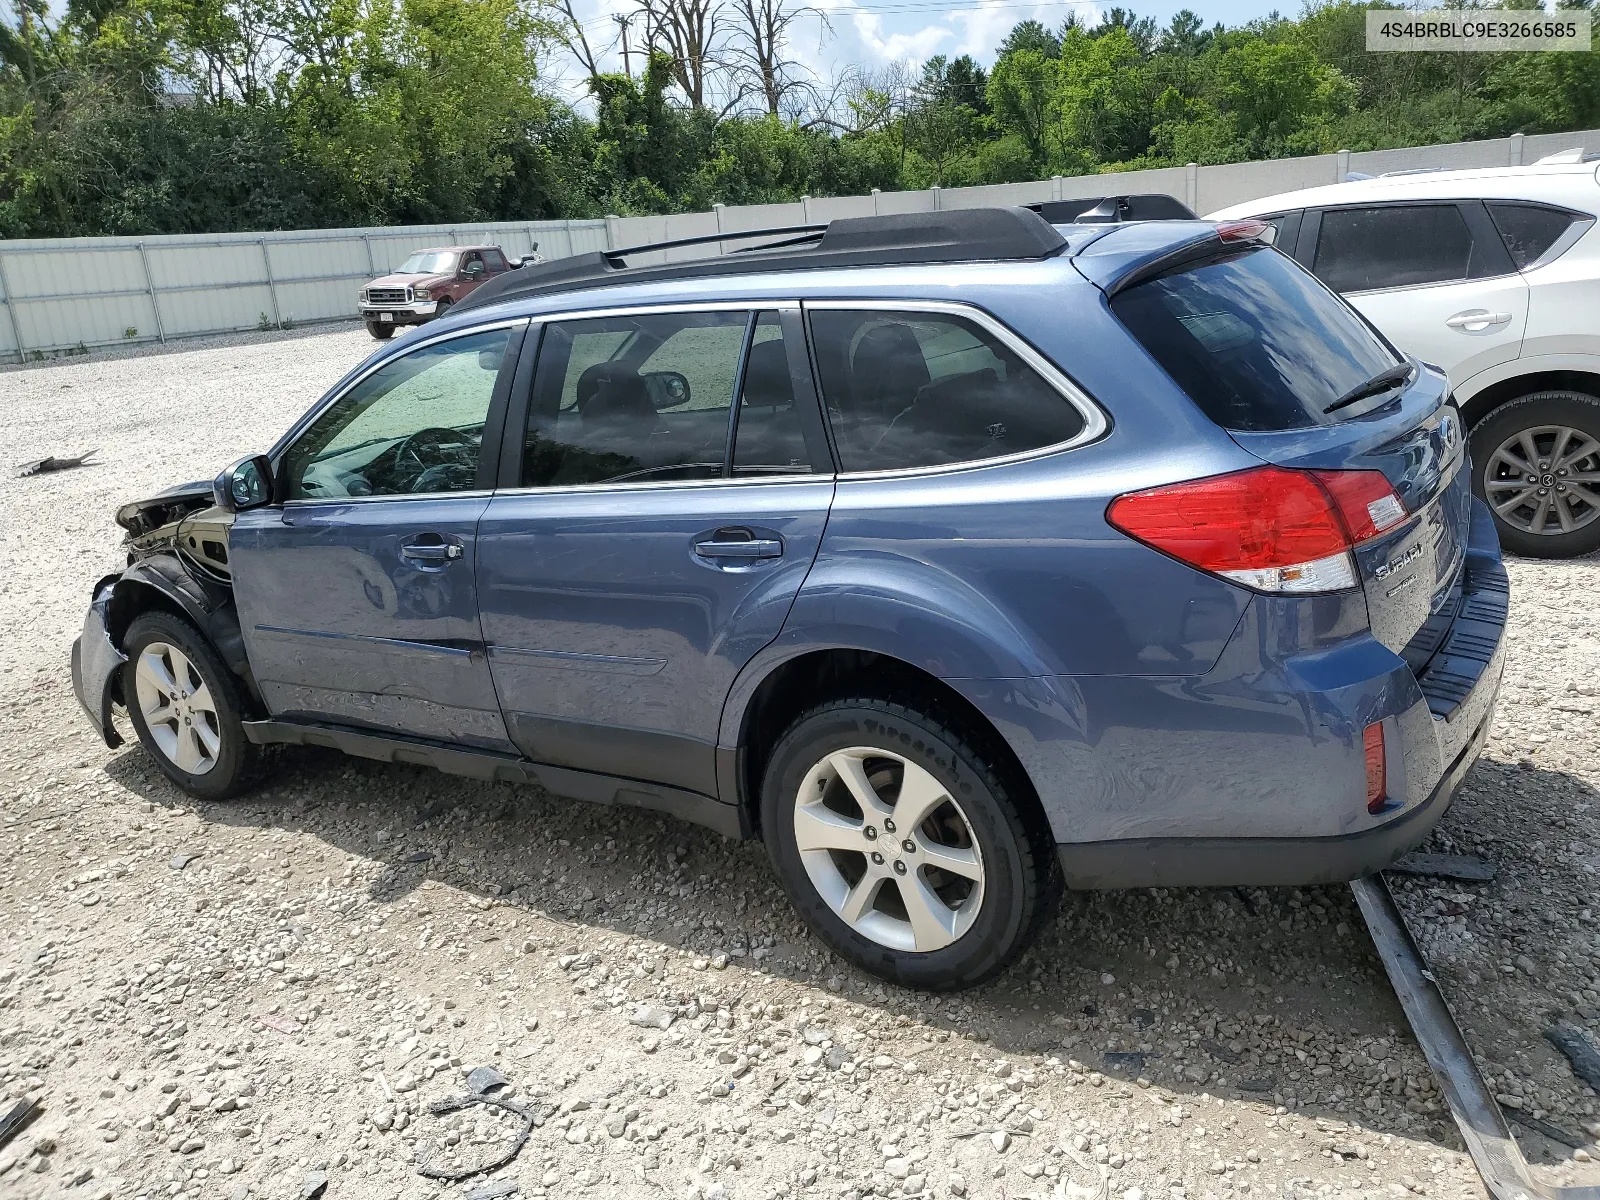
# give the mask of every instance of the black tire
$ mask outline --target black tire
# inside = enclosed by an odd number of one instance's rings
[[[441,298],[437,301],[435,311],[432,320],[438,320],[445,317],[453,303],[450,297],[446,296]]]
[[[1554,390],[1529,394],[1501,404],[1472,429],[1473,491],[1480,498],[1489,500],[1486,481],[1491,474],[1504,479],[1510,475],[1507,465],[1492,460],[1498,449],[1524,432],[1565,427],[1600,444],[1600,399],[1582,392]],[[1600,549],[1600,507],[1578,497],[1568,499],[1569,511],[1577,520],[1577,527],[1568,532],[1532,532],[1495,513],[1495,523],[1504,549],[1528,557],[1562,558],[1585,554]],[[1600,450],[1584,459],[1580,468],[1587,474],[1600,473]],[[1538,481],[1556,487],[1566,487],[1555,474],[1555,462],[1546,459],[1552,473]],[[1535,439],[1536,448],[1553,448],[1553,435],[1546,433]],[[1589,495],[1600,497],[1600,482],[1584,484]],[[1524,524],[1532,524],[1526,509],[1521,512]],[[1508,493],[1497,488],[1497,496],[1504,501]],[[1568,470],[1579,469],[1575,463]]]
[[[265,764],[263,748],[248,742],[241,723],[244,710],[239,683],[201,633],[183,619],[163,611],[149,611],[133,619],[122,644],[129,661],[123,666],[122,691],[130,717],[142,745],[158,766],[179,788],[199,800],[217,801],[237,796],[258,782]],[[209,693],[215,720],[211,730],[218,742],[208,766],[194,772],[181,767],[155,737],[141,705],[137,675],[142,654],[159,643],[175,649],[185,657]],[[186,729],[191,721],[177,722],[182,709],[176,710],[172,726],[174,737],[195,736]],[[168,656],[161,659],[170,671],[173,664]],[[198,712],[190,720],[204,720]]]
[[[1059,872],[1052,841],[1024,781],[1009,779],[1013,772],[978,749],[987,739],[965,736],[958,723],[919,701],[859,697],[828,702],[801,715],[780,738],[767,765],[760,798],[764,839],[786,893],[813,930],[840,955],[866,971],[902,986],[940,991],[971,987],[1001,972],[1030,945],[1059,895]],[[795,813],[801,789],[813,767],[834,751],[864,747],[885,750],[928,771],[957,803],[982,862],[984,878],[977,914],[954,941],[930,952],[893,948],[860,932],[841,917],[813,884],[796,840]],[[831,863],[860,858],[860,870],[868,870],[867,854],[845,851]],[[898,795],[898,785],[891,782],[881,795]],[[916,874],[911,877],[948,880],[950,876]],[[880,778],[892,779],[897,768],[890,766]],[[898,889],[887,903],[902,903]],[[906,831],[883,835],[893,841]]]
[[[394,335],[395,327],[393,323],[368,321],[364,323],[370,336],[379,341],[389,340]]]

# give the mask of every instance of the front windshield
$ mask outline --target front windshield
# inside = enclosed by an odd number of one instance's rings
[[[452,274],[455,268],[456,253],[447,251],[419,251],[409,256],[395,271],[399,274]]]

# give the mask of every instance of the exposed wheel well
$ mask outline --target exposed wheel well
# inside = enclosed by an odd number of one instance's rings
[[[923,698],[931,714],[960,729],[963,735],[991,761],[1013,795],[1042,823],[1045,815],[1030,780],[1008,743],[980,710],[947,683],[908,662],[869,651],[838,649],[803,654],[781,665],[762,681],[746,710],[740,737],[740,801],[754,834],[760,836],[760,787],[769,757],[784,732],[802,712],[833,699],[866,695],[905,702],[908,697]]]
[[[1462,415],[1469,430],[1486,418],[1500,405],[1517,397],[1547,390],[1562,390],[1582,392],[1600,398],[1600,374],[1577,371],[1549,371],[1513,377],[1485,388],[1466,401],[1462,408]]]
[[[143,612],[154,610],[163,611],[191,623],[192,619],[177,602],[152,585],[135,579],[119,583],[108,612],[108,633],[114,645],[121,648],[127,629],[135,618]]]
[[[245,716],[251,718],[266,715],[266,710],[249,666],[236,613],[231,604],[209,613],[193,613],[159,587],[144,580],[133,578],[120,581],[108,613],[107,631],[114,645],[121,649],[129,626],[142,613],[154,610],[165,612],[195,627],[216,651],[227,669],[240,680]],[[115,700],[125,704],[120,682],[115,682]]]

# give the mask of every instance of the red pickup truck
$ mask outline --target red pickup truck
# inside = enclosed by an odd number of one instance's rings
[[[371,281],[360,290],[358,307],[370,335],[382,341],[391,337],[397,326],[421,324],[444,315],[451,306],[488,279],[524,264],[527,260],[508,260],[498,245],[475,245],[428,248],[414,251],[394,272]]]

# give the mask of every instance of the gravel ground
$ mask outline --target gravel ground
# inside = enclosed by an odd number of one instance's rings
[[[1156,891],[1069,897],[1038,948],[992,986],[944,999],[888,988],[843,966],[807,935],[777,890],[762,851],[667,819],[313,751],[286,753],[267,787],[239,803],[198,806],[169,786],[135,745],[108,753],[74,705],[66,660],[94,579],[120,564],[113,507],[262,447],[372,344],[360,330],[287,337],[235,337],[144,356],[96,357],[2,373],[9,463],[99,446],[103,466],[0,484],[7,569],[0,582],[0,1107],[25,1094],[43,1101],[43,1116],[0,1153],[0,1197],[298,1197],[325,1175],[329,1200],[473,1195],[485,1178],[446,1191],[417,1169],[489,1162],[522,1120],[481,1105],[439,1118],[426,1106],[464,1091],[466,1069],[494,1063],[535,1126],[517,1158],[487,1179],[518,1182],[524,1195],[1124,1198],[1483,1195],[1345,889]],[[1556,1017],[1597,1031],[1596,869],[1600,867],[1600,647],[1594,634],[1600,560],[1513,564],[1512,660],[1492,743],[1428,849],[1482,854],[1498,868],[1490,884],[1397,879],[1398,894],[1504,1103],[1588,1150],[1518,1130],[1551,1180],[1596,1182],[1600,1106],[1541,1034]]]

